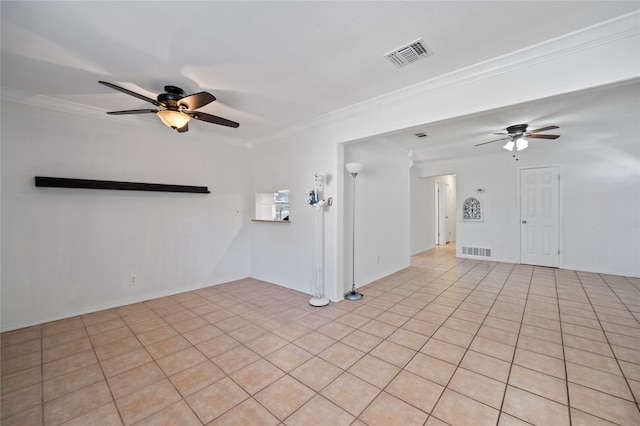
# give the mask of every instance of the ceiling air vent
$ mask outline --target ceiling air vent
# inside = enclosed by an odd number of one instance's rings
[[[433,54],[433,51],[426,45],[422,39],[417,40],[390,52],[384,55],[389,61],[399,68],[426,57]]]

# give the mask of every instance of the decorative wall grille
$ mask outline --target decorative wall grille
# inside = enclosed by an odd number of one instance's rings
[[[464,200],[463,204],[462,221],[483,221],[483,213],[482,202],[478,199],[474,197],[470,197]]]

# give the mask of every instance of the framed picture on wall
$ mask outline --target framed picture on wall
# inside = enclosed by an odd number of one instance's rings
[[[475,197],[469,197],[464,200],[462,207],[462,221],[480,222],[484,220],[483,219],[484,212],[481,200]]]

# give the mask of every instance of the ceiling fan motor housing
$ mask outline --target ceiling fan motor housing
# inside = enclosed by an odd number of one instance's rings
[[[528,125],[526,124],[516,124],[518,125],[513,125],[506,128],[506,130],[509,134],[516,135],[523,134],[526,132]]]
[[[164,87],[166,93],[159,94],[157,97],[157,101],[162,104],[168,107],[177,107],[179,102],[184,96],[184,91],[180,87],[173,86],[168,85]]]

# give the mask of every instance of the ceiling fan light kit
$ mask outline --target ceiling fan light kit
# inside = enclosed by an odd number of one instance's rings
[[[515,142],[517,151],[520,151],[525,149],[528,148],[528,141],[522,137],[519,137]]]
[[[510,140],[502,147],[505,149],[509,151],[513,151],[513,150],[515,146],[515,142],[514,142],[511,140]]]
[[[190,120],[189,116],[179,111],[171,110],[161,110],[157,112],[157,114],[164,124],[174,129],[180,129],[184,127]]]
[[[154,113],[159,117],[164,124],[180,133],[183,133],[189,130],[188,123],[192,118],[197,120],[225,126],[235,128],[239,127],[239,123],[217,116],[201,112],[194,111],[216,100],[215,96],[207,92],[201,92],[186,96],[181,88],[174,86],[168,85],[164,87],[165,93],[159,94],[156,100],[108,82],[102,81],[98,83],[150,103],[163,109],[145,109],[114,111],[107,112],[107,114],[114,115],[121,115]]]
[[[503,147],[505,149],[509,151],[513,151],[515,148],[515,151],[521,151],[527,148],[528,148],[528,141],[522,137],[518,137],[520,138],[515,139],[515,142],[513,139],[508,141]]]

